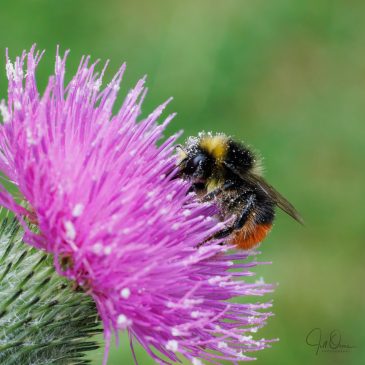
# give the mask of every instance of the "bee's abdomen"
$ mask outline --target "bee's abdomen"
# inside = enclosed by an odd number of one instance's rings
[[[247,223],[241,230],[237,231],[232,234],[232,238],[230,242],[235,245],[239,248],[245,250],[249,250],[256,247],[266,236],[270,231],[272,227],[272,223],[252,224]]]

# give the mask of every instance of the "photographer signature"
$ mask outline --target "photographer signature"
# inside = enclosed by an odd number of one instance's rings
[[[322,332],[321,328],[314,328],[306,335],[306,341],[307,345],[315,348],[316,355],[318,355],[319,351],[324,352],[348,352],[356,346],[343,343],[342,340],[341,334],[339,330],[333,330],[326,336],[322,336]]]

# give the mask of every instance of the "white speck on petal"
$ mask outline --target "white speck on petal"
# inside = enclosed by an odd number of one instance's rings
[[[120,324],[125,324],[127,322],[127,318],[124,314],[120,314],[117,319],[117,323]]]
[[[165,215],[168,213],[168,209],[167,208],[163,208],[160,210],[160,214]]]
[[[37,144],[36,143],[36,142],[33,136],[32,132],[30,128],[26,128],[26,131],[27,143],[29,146]]]
[[[218,342],[218,348],[220,349],[224,349],[228,347],[227,343],[222,341]]]
[[[242,350],[239,352],[237,352],[237,356],[238,356],[240,360],[244,360],[249,358],[243,354]]]
[[[0,112],[4,123],[6,123],[10,121],[10,115],[7,107],[4,100],[3,99],[0,103]]]
[[[105,246],[104,250],[104,254],[106,255],[110,255],[112,251],[112,247],[109,245],[110,246]]]
[[[222,277],[220,276],[214,276],[208,279],[208,283],[211,285],[213,285],[222,281]]]
[[[171,332],[174,337],[179,336],[183,335],[182,334],[181,331],[177,328],[172,328],[172,331]]]
[[[241,336],[238,338],[240,342],[250,342],[252,340],[252,336]]]
[[[15,80],[15,70],[14,66],[9,59],[6,64],[6,72],[8,80]]]
[[[262,277],[259,278],[259,279],[255,281],[255,284],[265,284],[264,278]]]
[[[166,349],[174,352],[178,351],[178,341],[174,340],[169,340],[166,345]]]
[[[101,242],[98,242],[94,244],[92,248],[94,253],[99,254],[102,252],[103,248],[103,246]]]
[[[195,305],[198,305],[204,302],[204,300],[202,299],[191,299],[187,298],[183,301],[183,305],[185,308],[189,308]]]
[[[118,91],[120,90],[120,86],[116,83],[115,82],[112,86],[112,89],[117,92]]]
[[[195,365],[203,365],[203,363],[201,362],[202,361],[196,358],[193,358],[192,360],[192,364]]]
[[[76,236],[76,230],[72,222],[70,221],[66,221],[64,224],[64,226],[66,230],[66,237],[71,240],[74,240]]]
[[[154,190],[147,192],[147,197],[152,197],[156,195],[156,191],[152,191]]]
[[[14,107],[16,110],[20,110],[22,106],[19,100],[16,100],[14,103]]]
[[[75,205],[72,211],[72,215],[75,217],[79,217],[83,212],[84,208],[84,205],[80,203],[79,203]]]
[[[120,296],[125,299],[128,299],[130,296],[131,292],[129,288],[123,288],[120,292]]]
[[[182,215],[186,217],[191,215],[191,210],[187,209],[185,209],[182,214],[184,214]]]
[[[171,226],[172,228],[172,229],[176,231],[177,230],[180,228],[180,224],[179,223],[175,223]]]
[[[132,320],[131,320],[123,314],[119,314],[121,315],[118,315],[117,322],[119,328],[124,329],[132,324]]]
[[[60,71],[61,65],[62,67],[62,60],[60,56],[58,55],[57,54],[55,65],[55,73],[59,73]]]
[[[100,78],[96,80],[93,86],[93,88],[95,91],[99,91],[99,90],[102,85],[102,79]]]

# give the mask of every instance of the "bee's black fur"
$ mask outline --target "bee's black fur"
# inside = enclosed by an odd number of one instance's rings
[[[234,166],[238,168],[243,172],[247,171],[253,168],[255,160],[253,155],[251,151],[242,144],[231,139],[228,139],[227,144],[227,150],[225,160],[227,164]]]

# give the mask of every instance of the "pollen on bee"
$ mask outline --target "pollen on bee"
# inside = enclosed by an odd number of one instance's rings
[[[178,157],[179,161],[180,161],[184,160],[187,156],[187,154],[181,147],[178,151]]]

